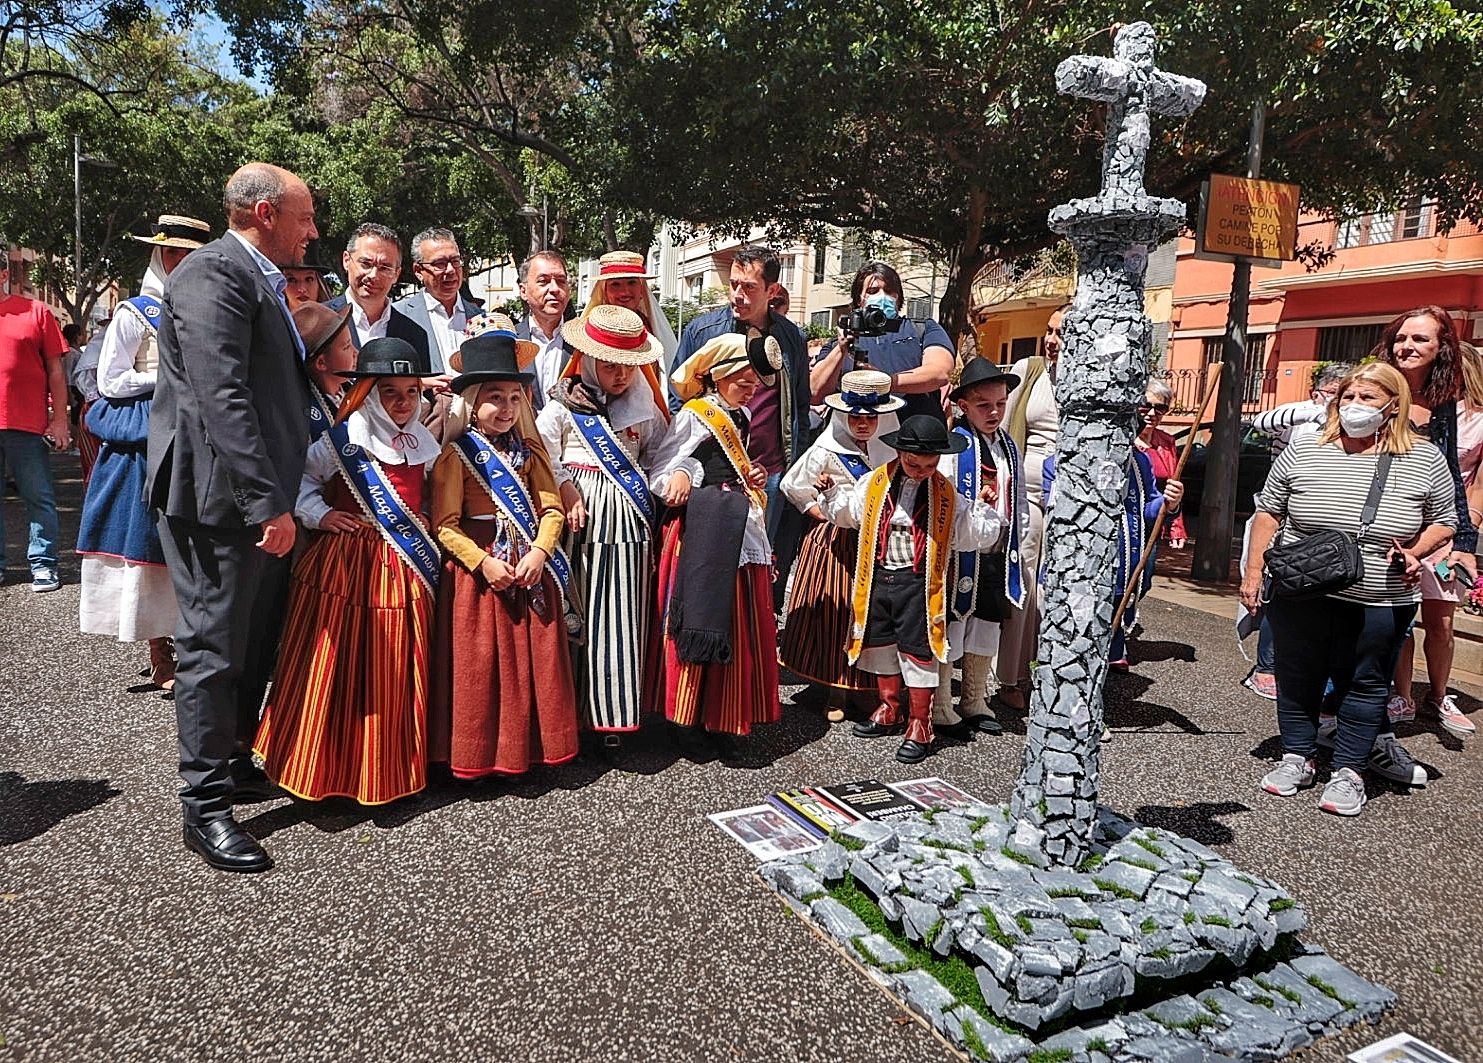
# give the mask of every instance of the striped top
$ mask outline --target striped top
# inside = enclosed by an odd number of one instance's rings
[[[1388,555],[1393,537],[1405,544],[1426,526],[1439,524],[1454,528],[1458,525],[1451,474],[1439,449],[1422,440],[1407,454],[1394,454],[1374,522],[1360,544],[1364,573],[1359,583],[1329,596],[1370,605],[1401,605],[1420,601],[1420,587],[1404,583],[1404,569],[1389,562]],[[1276,460],[1258,500],[1258,508],[1283,522],[1279,543],[1297,542],[1320,529],[1333,528],[1355,536],[1379,457],[1377,453],[1347,454],[1338,442],[1320,445],[1316,434],[1298,434]]]

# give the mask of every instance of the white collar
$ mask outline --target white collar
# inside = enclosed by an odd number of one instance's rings
[[[368,315],[358,302],[346,294],[347,301],[352,308],[352,312],[356,325],[363,330],[368,330],[383,323],[389,322],[392,307],[389,298],[387,301],[380,316],[373,321],[369,319]]]
[[[861,449],[849,433],[847,415],[841,411],[830,409],[829,430],[819,436],[817,443],[822,449],[837,454],[861,456]],[[877,431],[867,442],[864,457],[872,469],[885,464],[894,457],[894,452],[879,439],[882,435],[896,430],[899,426],[899,420],[895,412],[879,416]]]
[[[440,454],[439,444],[420,420],[421,410],[403,427],[398,427],[382,405],[378,392],[373,387],[365,400],[345,421],[349,440],[367,451],[378,460],[386,463],[423,465],[434,461]],[[395,447],[393,440],[399,436],[408,437],[405,447]]]
[[[451,313],[445,310],[442,303],[425,288],[423,294],[429,314],[436,314],[450,321],[463,312],[462,297],[456,295],[453,309]]]

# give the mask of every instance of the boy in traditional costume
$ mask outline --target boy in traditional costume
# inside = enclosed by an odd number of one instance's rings
[[[653,471],[653,483],[672,510],[662,525],[658,585],[662,640],[658,692],[670,720],[683,728],[698,728],[723,753],[729,752],[730,736],[747,736],[754,724],[780,720],[775,617],[772,606],[772,553],[766,530],[766,469],[752,461],[747,452],[749,417],[747,406],[763,379],[772,380],[783,359],[775,340],[730,333],[710,339],[670,376],[673,390],[686,403],[674,419]]]
[[[429,645],[439,563],[436,541],[423,518],[426,479],[439,447],[422,423],[421,379],[432,372],[427,356],[397,337],[368,341],[359,351],[351,385],[328,427],[322,413],[310,422],[323,433],[310,445],[295,514],[301,525],[319,532],[296,565],[276,672],[254,745],[268,776],[291,794],[312,800],[344,795],[368,806],[387,803],[425,788]]]
[[[928,755],[933,738],[932,705],[939,678],[939,666],[948,660],[948,601],[953,551],[984,549],[1000,539],[1005,521],[988,502],[961,498],[937,468],[940,457],[965,451],[969,441],[929,415],[908,417],[899,430],[885,435],[881,441],[898,452],[898,460],[879,468],[846,491],[847,501],[833,505],[834,521],[860,529],[852,594],[852,624],[847,654],[850,663],[876,675],[881,704],[869,720],[854,726],[855,735],[871,738],[906,733],[895,758],[902,763],[918,763]],[[908,706],[903,720],[903,692]]]
[[[144,485],[148,469],[146,445],[157,372],[156,335],[166,277],[188,254],[211,239],[208,223],[182,216],[161,215],[150,237],[130,236],[153,247],[150,263],[141,285],[141,294],[120,304],[101,342],[96,371],[98,399],[89,405],[84,425],[102,444],[84,498],[78,536],[81,561],[80,630],[86,634],[105,634],[124,642],[148,641],[150,666],[146,674],[151,685],[168,691],[173,685],[176,664],[172,642],[179,615],[174,590],[160,545],[154,513],[146,506]]]
[[[858,538],[856,530],[832,524],[825,508],[825,492],[837,483],[848,488],[895,456],[878,437],[884,420],[886,432],[897,427],[894,412],[906,404],[890,394],[890,376],[875,370],[858,370],[842,375],[839,393],[824,399],[831,412],[824,432],[786,473],[779,488],[795,507],[818,523],[803,538],[785,599],[785,623],[779,650],[780,663],[800,678],[829,689],[827,718],[833,723],[844,719],[844,703],[851,693],[876,690],[875,677],[859,670],[845,658],[852,616],[850,595]],[[843,490],[832,496],[839,501],[849,497]]]
[[[1009,393],[1019,380],[984,358],[970,360],[950,398],[964,414],[954,431],[969,441],[963,452],[943,458],[938,470],[952,481],[960,496],[992,505],[1004,523],[1005,533],[989,550],[956,554],[948,630],[951,657],[961,660],[962,680],[958,709],[953,708],[952,689],[952,663],[941,666],[933,716],[936,731],[964,739],[976,732],[1000,735],[1004,728],[990,711],[988,701],[991,658],[997,655],[1001,625],[1024,603],[1026,583],[1019,550],[1028,529],[1028,508],[1021,455],[1002,425]]]
[[[559,545],[564,521],[552,463],[535,423],[528,391],[535,374],[520,368],[514,324],[501,315],[491,315],[482,333],[465,339],[454,360],[452,423],[466,425],[446,445],[432,472],[433,522],[445,554],[437,626],[438,665],[434,675],[430,737],[431,761],[446,764],[456,778],[525,773],[533,764],[560,764],[578,755],[578,723],[565,609],[572,568]]]
[[[653,580],[658,509],[643,470],[651,465],[666,432],[667,416],[640,374],[657,361],[662,351],[637,314],[616,306],[600,305],[563,326],[563,336],[575,352],[536,422],[553,462],[569,529],[564,547],[572,563],[576,595],[585,610],[585,643],[573,649],[577,696],[586,728],[603,736],[605,750],[617,749],[620,735],[640,728],[654,604]]]

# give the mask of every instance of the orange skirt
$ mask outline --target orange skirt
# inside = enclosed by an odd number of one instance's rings
[[[526,592],[502,593],[452,559],[446,559],[442,570],[437,617],[438,666],[433,679],[429,750],[433,763],[446,763],[456,778],[476,778],[492,774],[519,774],[538,764],[558,764],[576,757],[578,750],[578,721],[571,659],[558,589],[548,570],[542,584],[547,606],[545,620],[530,608]],[[460,525],[465,534],[487,550],[496,530],[494,521],[465,521]]]
[[[796,561],[787,599],[785,624],[778,651],[781,664],[802,680],[850,691],[875,691],[875,677],[850,665],[846,651],[853,619],[851,600],[859,532],[822,522],[810,530],[804,539]]]
[[[432,595],[374,529],[364,526],[350,533],[320,533],[296,565],[277,669],[253,748],[264,757],[266,774],[294,796],[314,800],[343,795],[366,805],[383,804],[422,790],[426,784],[426,716]]]

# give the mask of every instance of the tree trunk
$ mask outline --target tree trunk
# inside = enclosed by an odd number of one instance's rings
[[[968,247],[961,247],[948,269],[945,290],[938,307],[938,322],[956,343],[973,331],[972,309],[972,296],[974,282],[989,260],[988,254],[978,246]]]

